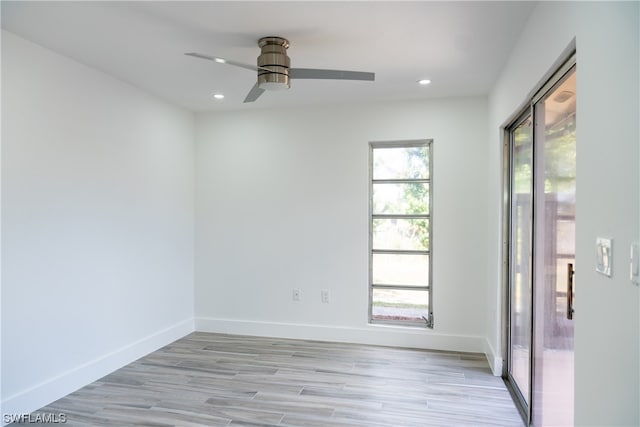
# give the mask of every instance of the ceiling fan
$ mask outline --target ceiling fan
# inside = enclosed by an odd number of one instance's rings
[[[230,65],[251,70],[257,71],[257,81],[244,99],[244,103],[253,102],[266,90],[284,90],[290,88],[290,79],[325,79],[375,81],[375,73],[339,70],[299,68],[290,68],[290,59],[287,55],[287,50],[290,41],[281,37],[272,36],[262,38],[257,42],[262,51],[257,60],[257,66],[229,60],[219,57],[206,55],[193,52],[185,53],[185,55],[213,61],[217,63]]]

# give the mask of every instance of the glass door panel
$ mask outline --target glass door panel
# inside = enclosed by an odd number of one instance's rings
[[[533,172],[533,139],[531,115],[527,114],[511,132],[511,208],[510,277],[510,314],[509,379],[515,386],[522,404],[525,408],[529,407],[531,350],[531,271],[532,218]]]
[[[535,105],[535,144],[536,149],[535,168],[535,213],[536,223],[534,245],[535,270],[534,279],[534,364],[532,423],[536,426],[573,426],[574,325],[568,295],[574,295],[572,271],[568,265],[575,266],[576,139],[576,76],[574,67],[542,98]]]

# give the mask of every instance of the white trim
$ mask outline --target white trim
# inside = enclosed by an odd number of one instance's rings
[[[484,353],[494,376],[502,376],[503,364],[503,358],[496,354],[496,353],[488,338],[485,338],[484,349]]]
[[[82,387],[91,383],[116,370],[194,331],[194,318],[189,318],[140,339],[70,370],[61,373],[29,388],[6,398],[2,403],[3,419],[5,414],[15,414],[30,413]]]
[[[352,327],[257,321],[251,320],[224,319],[205,317],[195,317],[195,331],[268,337],[354,343],[372,345],[467,352],[484,353],[484,343],[487,338],[480,336],[440,334],[426,328],[415,328],[387,325],[364,325],[360,327]]]

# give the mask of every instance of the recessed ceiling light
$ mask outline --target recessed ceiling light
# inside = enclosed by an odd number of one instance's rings
[[[226,64],[226,60],[224,58],[216,57],[214,58],[215,62],[224,64],[225,62]]]
[[[425,85],[429,85],[431,82],[431,80],[427,79],[422,79],[418,81],[419,84],[425,86]]]
[[[224,95],[219,93],[215,93],[217,94],[214,94],[214,98],[218,100],[220,100],[224,98]]]
[[[554,96],[553,100],[559,103],[563,103],[575,95],[575,93],[571,91],[566,91],[566,90],[561,92]]]

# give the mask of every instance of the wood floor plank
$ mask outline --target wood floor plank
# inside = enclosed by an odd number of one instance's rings
[[[348,344],[227,335],[195,332],[37,411],[39,413],[65,413],[70,426],[255,426],[342,427],[523,426],[522,421],[501,379],[492,376],[484,355],[438,351],[429,351]]]

